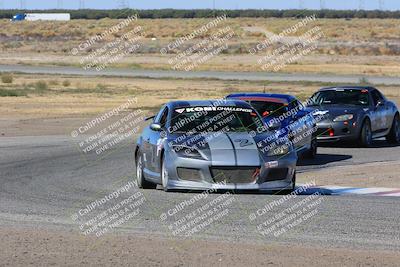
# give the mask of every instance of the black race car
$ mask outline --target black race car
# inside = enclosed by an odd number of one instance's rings
[[[399,111],[395,104],[384,97],[380,91],[373,87],[351,86],[322,88],[311,97],[308,107],[325,116],[323,121],[318,122],[317,140],[320,142],[337,141],[341,140],[346,141],[352,141],[357,140],[360,145],[367,147],[371,145],[372,140],[376,138],[385,137],[391,143],[400,143],[400,122]]]

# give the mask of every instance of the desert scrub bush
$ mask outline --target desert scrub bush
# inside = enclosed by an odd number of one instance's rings
[[[5,73],[1,75],[1,80],[3,83],[7,83],[9,84],[13,82],[13,78],[12,74],[6,73]]]
[[[68,80],[64,80],[62,83],[63,86],[66,87],[70,86],[71,84],[72,83]]]
[[[48,90],[48,85],[45,81],[41,80],[39,81],[37,81],[34,85],[35,90],[40,93],[45,91]]]
[[[97,84],[95,89],[96,89],[97,92],[103,92],[107,91],[107,86],[103,84],[99,84],[101,83]]]
[[[57,85],[60,83],[56,80],[50,80],[49,83],[49,85]]]
[[[359,84],[364,85],[369,85],[370,84],[369,80],[365,77],[361,77],[359,80]]]
[[[27,94],[26,90],[7,89],[0,89],[0,97],[5,97],[9,96],[14,97],[22,96],[26,96]]]

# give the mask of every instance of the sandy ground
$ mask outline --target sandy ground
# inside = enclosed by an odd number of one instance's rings
[[[113,265],[124,266],[260,266],[397,266],[400,259],[400,254],[393,252],[339,249],[329,249],[318,247],[308,247],[297,245],[271,245],[185,239],[168,239],[156,236],[147,236],[112,234],[98,238],[84,236],[76,232],[0,227],[0,251],[1,266],[109,266]]]
[[[354,56],[350,57],[345,55],[313,55],[302,57],[302,60],[295,64],[290,64],[277,72],[302,73],[318,73],[341,74],[377,75],[381,76],[398,76],[400,72],[399,62],[400,57],[383,55],[379,56]],[[47,53],[31,53],[27,52],[13,53],[0,53],[0,59],[3,64],[10,64],[60,66],[80,66],[81,56],[76,56]],[[240,54],[242,55],[219,55],[214,57],[210,60],[196,68],[196,70],[237,71],[263,71],[257,62],[263,55]],[[174,69],[168,62],[172,57],[156,54],[139,54],[126,56],[111,67],[133,68],[132,70],[139,68],[150,69]]]
[[[395,161],[385,162],[376,162],[344,166],[325,167],[314,171],[312,170],[298,175],[298,183],[305,183],[311,180],[315,180],[316,184],[321,185],[334,185],[339,186],[362,187],[377,187],[400,188],[400,180],[399,176],[400,170],[400,160]]]

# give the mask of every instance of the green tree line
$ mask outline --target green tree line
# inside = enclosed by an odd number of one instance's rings
[[[87,9],[83,9],[81,10],[0,10],[0,18],[7,18],[9,19],[17,13],[70,13],[72,19],[94,19],[111,18],[116,19],[121,18],[125,18],[131,15],[138,13],[140,18],[205,18],[212,17],[224,14],[231,18],[246,17],[257,17],[268,18],[272,17],[277,18],[289,18],[304,17],[312,14],[316,14],[318,18],[345,18],[349,19],[354,18],[400,18],[400,11],[360,10],[260,10],[256,9],[238,10],[221,10],[201,9],[189,10],[167,9],[144,10],[128,9],[101,10]]]

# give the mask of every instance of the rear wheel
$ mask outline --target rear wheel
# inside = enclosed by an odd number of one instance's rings
[[[368,119],[364,121],[361,132],[360,141],[359,141],[361,146],[366,147],[370,147],[372,143],[372,135],[371,124],[369,120]]]
[[[386,138],[389,143],[398,144],[400,143],[400,117],[397,113],[393,121],[391,129],[389,133],[386,137]]]
[[[156,188],[156,184],[154,184],[145,180],[143,173],[143,157],[140,151],[138,151],[138,154],[136,158],[136,175],[137,183],[139,188],[148,189],[154,189]]]
[[[295,190],[296,186],[296,172],[294,172],[294,174],[292,178],[292,184],[290,189],[285,189],[280,191],[279,194],[281,194],[286,195],[291,193]]]

